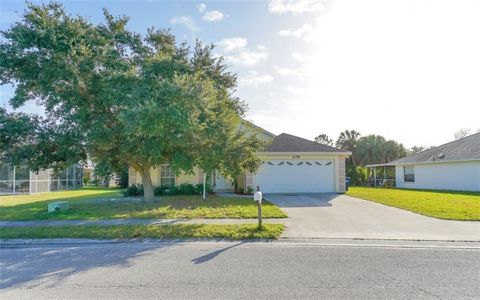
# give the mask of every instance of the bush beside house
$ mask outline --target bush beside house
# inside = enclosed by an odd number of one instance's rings
[[[199,195],[203,193],[203,184],[198,184],[194,185],[185,183],[178,186],[159,186],[154,189],[154,196],[171,195]],[[133,184],[127,188],[124,192],[124,196],[143,196],[144,192],[142,184]],[[206,193],[212,193],[213,189],[208,183],[206,186]]]

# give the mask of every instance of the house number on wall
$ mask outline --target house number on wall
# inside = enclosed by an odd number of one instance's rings
[[[300,155],[293,155],[293,159],[299,159],[300,157]]]

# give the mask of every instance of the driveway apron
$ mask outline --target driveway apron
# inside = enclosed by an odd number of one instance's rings
[[[465,241],[480,241],[480,222],[442,220],[421,215],[404,210],[344,195],[334,194],[266,194],[265,198],[278,206],[288,214],[289,218],[285,223],[287,227],[282,237],[287,238],[337,238],[370,239],[397,239],[420,240]]]

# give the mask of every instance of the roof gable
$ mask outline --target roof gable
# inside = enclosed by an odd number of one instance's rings
[[[396,160],[389,163],[390,164],[406,164],[417,163],[442,162],[468,160],[480,160],[480,132],[461,139],[453,141],[443,145],[426,150],[417,154]]]
[[[339,149],[323,144],[318,143],[292,135],[283,133],[273,138],[272,142],[266,146],[266,152],[321,152],[344,153],[346,154],[350,152],[343,150]]]
[[[240,130],[245,133],[249,136],[255,135],[262,140],[267,141],[268,141],[272,140],[275,136],[274,134],[256,125],[251,122],[244,119],[242,119],[242,121],[240,125]]]

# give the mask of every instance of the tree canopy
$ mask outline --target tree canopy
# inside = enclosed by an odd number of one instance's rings
[[[357,154],[356,151],[356,147],[358,140],[361,137],[360,133],[354,130],[346,130],[343,132],[341,132],[336,142],[336,147],[345,150],[352,152],[352,154],[347,161],[347,165],[348,164],[355,166],[357,165],[356,163],[358,159],[356,159]]]
[[[329,138],[330,137],[326,134],[320,134],[315,138],[315,142],[331,146],[333,146],[333,140]]]
[[[55,124],[55,122],[49,122],[35,115],[29,115],[24,113],[8,112],[4,108],[0,108],[0,162],[14,165],[27,165],[33,170],[37,170],[44,168],[52,168],[58,171],[65,168],[86,158],[86,154],[81,144],[77,144],[76,142],[80,133],[63,124]]]
[[[370,135],[362,137],[360,133],[354,130],[346,130],[341,132],[336,142],[336,147],[353,153],[349,156],[346,162],[346,172],[347,176],[351,177],[351,181],[355,184],[361,184],[367,177],[367,172],[364,167],[369,164],[386,163],[399,158],[406,156],[407,152],[403,145],[392,140],[387,140],[383,137],[379,135]]]
[[[386,163],[399,158],[406,156],[406,151],[402,144],[400,144],[392,140],[387,140],[383,137],[378,135],[368,135],[359,139],[356,145],[356,155],[358,159],[359,164],[363,166],[370,164],[382,163]]]
[[[45,107],[46,129],[58,128],[62,134],[50,136],[59,149],[82,148],[81,154],[88,153],[99,160],[106,161],[113,166],[127,164],[139,172],[142,177],[146,199],[154,197],[149,170],[156,165],[169,163],[176,172],[192,172],[194,165],[208,172],[218,170],[228,176],[234,176],[243,171],[253,171],[260,165],[255,153],[264,146],[260,140],[239,130],[247,106],[233,95],[236,84],[236,75],[228,72],[222,58],[216,58],[212,53],[213,46],[197,41],[193,49],[185,43],[177,43],[175,37],[170,31],[150,28],[144,37],[127,29],[128,16],[115,17],[104,11],[105,20],[104,24],[94,24],[84,17],[69,15],[59,3],[52,3],[44,5],[29,5],[21,20],[2,33],[0,45],[0,84],[15,84],[16,90],[10,103],[15,109],[31,99]],[[30,154],[38,157],[47,145],[41,144]],[[45,121],[39,120],[28,125],[39,124]],[[53,164],[55,160],[50,156],[49,163]]]

